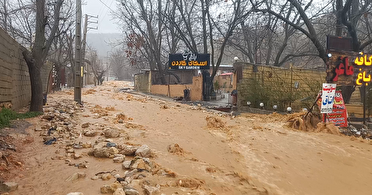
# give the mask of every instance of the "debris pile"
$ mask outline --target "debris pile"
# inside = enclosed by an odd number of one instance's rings
[[[76,167],[79,169],[89,169],[89,159],[84,158],[86,155],[103,160],[110,159],[113,164],[121,163],[121,167],[125,172],[122,176],[118,170],[100,172],[94,175],[91,179],[109,181],[115,179],[116,181],[109,185],[105,185],[100,188],[101,194],[139,194],[142,192],[149,194],[155,194],[160,192],[161,185],[155,183],[151,183],[149,177],[161,177],[176,178],[177,174],[167,169],[163,168],[152,160],[155,155],[149,146],[124,143],[128,138],[127,134],[123,129],[86,122],[78,125],[75,118],[77,112],[80,112],[81,108],[71,101],[62,103],[50,104],[41,120],[40,127],[35,128],[48,144],[54,144],[63,145],[64,149],[60,151],[51,159],[58,160],[64,160],[67,165]],[[193,179],[178,179],[172,181],[172,187],[198,188],[203,182]],[[120,113],[114,116],[114,123],[124,123],[126,128],[133,128],[144,129],[142,125],[126,122],[132,120],[134,120],[122,113]],[[85,172],[77,172],[69,177],[66,181],[78,181],[86,178]],[[186,152],[177,144],[172,145],[174,146],[169,146],[169,152],[181,155]],[[105,109],[97,105],[90,111],[102,115],[106,115],[109,109]],[[82,136],[91,137],[97,136],[93,142],[82,142]],[[223,122],[216,119],[219,128]]]
[[[365,127],[365,128],[358,129],[351,125],[349,127],[341,129],[341,133],[348,136],[361,137],[364,139],[372,139],[372,130]]]
[[[320,121],[319,117],[312,113],[302,112],[300,113],[296,113],[288,115],[287,120],[287,126],[292,128],[304,131],[313,131],[318,128],[317,127],[317,126]]]

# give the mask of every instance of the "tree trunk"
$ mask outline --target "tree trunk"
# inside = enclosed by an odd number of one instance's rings
[[[336,30],[335,35],[338,36],[342,36],[342,25],[341,12],[343,8],[343,1],[341,0],[337,0],[336,3]]]
[[[27,62],[28,67],[30,76],[31,88],[31,100],[30,111],[41,112],[43,112],[43,100],[42,81],[40,73],[40,68],[39,68],[31,61],[32,62]]]

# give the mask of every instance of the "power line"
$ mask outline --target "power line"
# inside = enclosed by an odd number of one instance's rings
[[[98,0],[111,11],[115,13],[115,11],[113,10],[101,0]],[[112,3],[112,2],[111,1],[111,3]]]
[[[108,11],[106,11],[101,18],[103,20],[107,14]],[[111,6],[114,1],[115,0],[111,0],[111,2],[109,6],[110,7],[111,7]],[[110,10],[111,10],[112,9],[110,9]]]

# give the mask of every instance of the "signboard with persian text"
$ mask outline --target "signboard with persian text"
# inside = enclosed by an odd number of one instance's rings
[[[209,69],[210,67],[210,54],[196,54],[189,52],[184,52],[186,53],[169,54],[169,69],[184,70],[190,70]]]
[[[332,113],[334,101],[336,89],[336,84],[323,83],[322,94],[321,98],[322,100],[321,107],[320,111],[322,112],[320,113]]]
[[[335,83],[340,86],[352,86],[355,84],[354,73],[354,64],[353,57],[354,53],[332,52],[330,53],[331,57],[328,58],[327,63],[327,82],[331,83]]]
[[[371,80],[371,71],[372,59],[372,55],[360,53],[359,56],[356,57],[354,61],[355,65],[356,72],[355,73],[355,84],[360,86],[361,85],[365,84],[367,87]]]

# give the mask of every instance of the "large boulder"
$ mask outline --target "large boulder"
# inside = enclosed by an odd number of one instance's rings
[[[151,156],[151,152],[150,148],[146,145],[143,145],[137,149],[135,153],[136,156],[145,157],[149,157]]]

